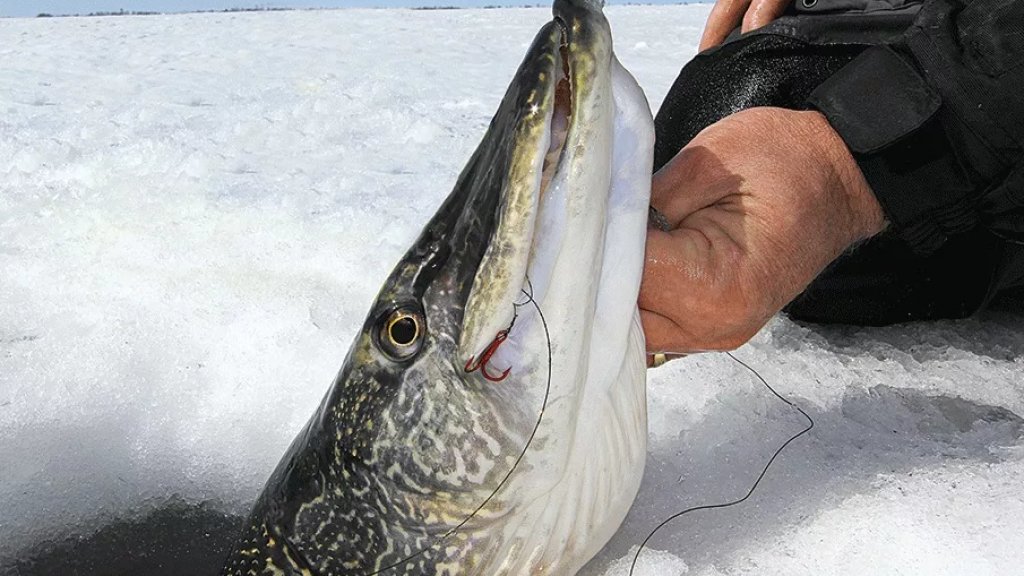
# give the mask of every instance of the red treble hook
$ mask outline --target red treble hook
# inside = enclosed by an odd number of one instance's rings
[[[478,361],[474,362],[474,357],[471,357],[466,363],[464,368],[467,374],[479,369],[484,378],[493,382],[499,382],[505,379],[511,371],[511,367],[507,368],[504,372],[497,376],[490,374],[487,370],[487,365],[493,355],[501,344],[508,337],[508,330],[503,329],[497,333],[495,338],[482,353]]]

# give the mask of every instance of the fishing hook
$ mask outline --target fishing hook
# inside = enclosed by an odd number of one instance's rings
[[[466,363],[464,369],[468,374],[479,369],[484,378],[492,382],[499,382],[505,379],[511,371],[511,367],[507,368],[499,375],[494,375],[488,372],[487,366],[491,358],[501,344],[504,342],[508,335],[508,329],[503,329],[497,333],[495,338],[482,353],[479,359],[474,362],[475,357],[471,357]]]

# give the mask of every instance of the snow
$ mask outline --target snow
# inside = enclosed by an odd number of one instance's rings
[[[547,8],[443,11],[357,10],[136,17],[0,20],[0,363],[0,574],[127,573],[119,557],[151,558],[137,573],[175,573],[152,559],[181,543],[157,536],[170,529],[160,510],[187,509],[201,526],[187,547],[198,568],[180,572],[213,573],[222,543],[330,382],[381,281],[450,188],[480,136]],[[736,354],[812,415],[817,427],[781,456],[751,500],[739,507],[689,514],[661,531],[641,555],[637,575],[863,575],[1013,574],[1024,560],[1024,316],[1007,306],[974,319],[875,329],[807,326],[779,317]],[[799,417],[726,355],[705,353],[650,372],[651,443],[643,489],[621,530],[583,574],[625,575],[637,545],[658,521],[683,508],[741,497],[775,448],[804,425]],[[609,7],[619,55],[657,106],[683,63],[693,55],[708,6]],[[117,529],[151,543],[145,550]]]

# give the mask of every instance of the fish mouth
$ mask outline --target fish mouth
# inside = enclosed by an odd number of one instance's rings
[[[549,279],[557,268],[569,266],[558,255],[567,249],[567,238],[573,234],[599,235],[601,231],[567,231],[570,210],[587,209],[595,204],[587,199],[572,209],[566,182],[585,180],[579,173],[610,169],[609,136],[613,128],[611,31],[598,3],[590,0],[555,0],[552,19],[539,30],[478,147],[457,180],[456,186],[400,265],[393,285],[409,286],[381,296],[377,302],[394,307],[411,300],[422,302],[434,332],[457,344],[453,363],[461,364],[478,357],[515,318],[515,306],[529,294],[535,302],[542,305]],[[454,313],[450,318],[430,318],[432,309]],[[607,172],[597,187],[607,189]]]
[[[561,19],[556,17],[554,22],[559,28],[561,39],[557,53],[558,57],[555,67],[557,79],[554,83],[554,92],[552,110],[551,114],[547,117],[548,148],[544,156],[541,171],[541,179],[538,191],[540,198],[549,186],[563,154],[573,113],[574,98],[571,83],[571,64],[568,57],[568,46],[566,25]]]
[[[610,36],[603,15],[571,2],[555,2],[555,18],[540,30],[480,148],[491,144],[505,147],[505,179],[489,193],[496,194],[494,201],[468,205],[468,211],[494,210],[479,263],[462,271],[471,288],[465,303],[458,353],[461,359],[479,358],[501,333],[506,335],[516,313],[514,304],[529,299],[542,304],[555,260],[565,247],[561,223],[566,219],[566,198],[559,190],[572,168],[572,156],[587,135],[580,133],[580,113],[588,104],[585,92],[597,79],[591,75],[604,69],[597,60],[611,57],[599,41]]]

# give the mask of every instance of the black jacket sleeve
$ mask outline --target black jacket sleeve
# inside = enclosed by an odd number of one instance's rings
[[[809,104],[823,113],[851,149],[895,231],[919,253],[930,253],[951,237],[981,225],[1013,246],[1024,244],[1024,0],[929,0],[922,8],[913,26],[896,42],[869,48],[810,94]]]

